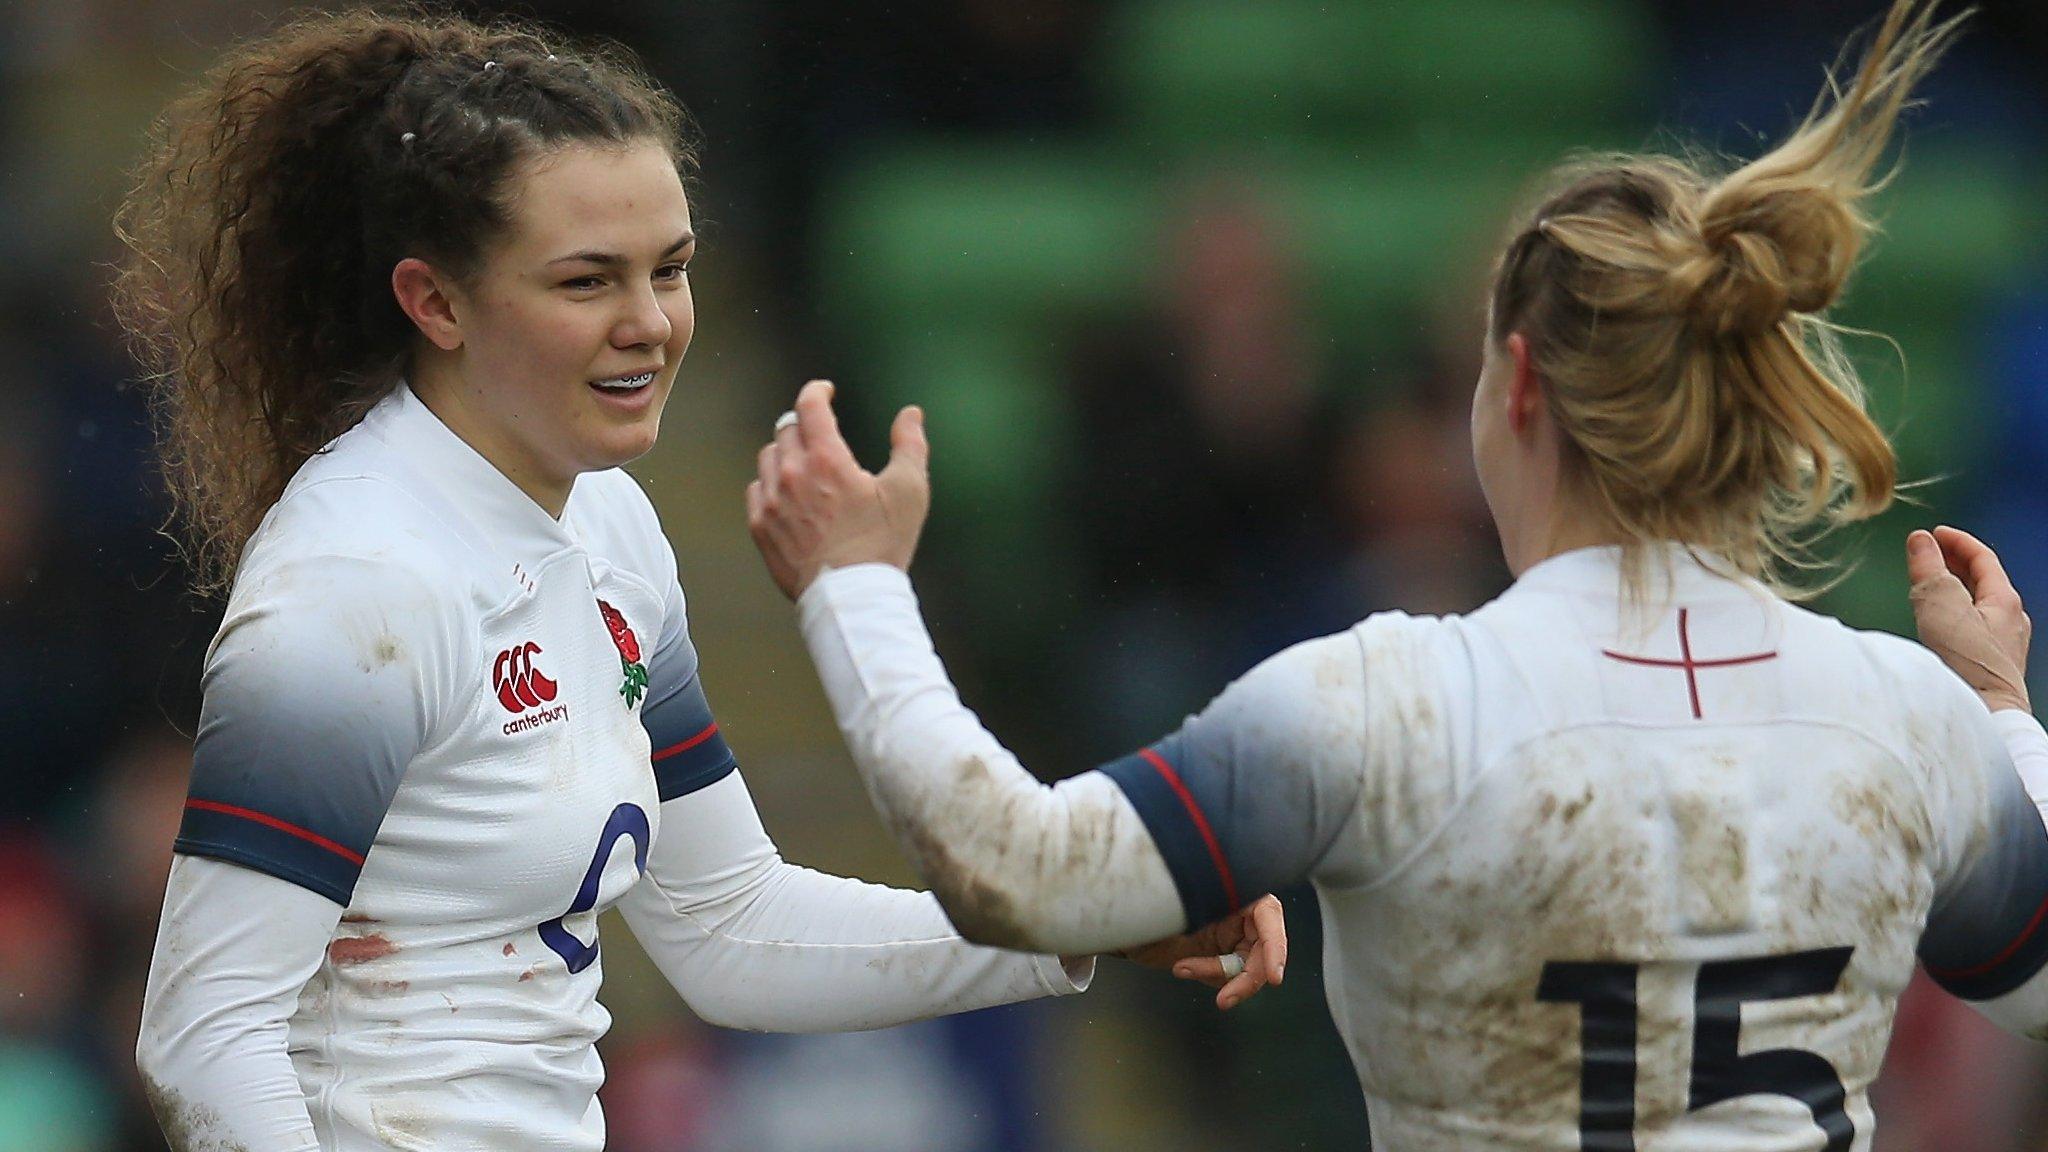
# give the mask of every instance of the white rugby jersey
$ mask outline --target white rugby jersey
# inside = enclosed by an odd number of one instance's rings
[[[1869,1087],[1881,1067],[1897,998],[1919,959],[1942,984],[2018,1030],[2047,1028],[2048,839],[1979,700],[1927,651],[1889,635],[1855,632],[1671,549],[1671,582],[1635,612],[1623,609],[1617,549],[1577,550],[1536,565],[1499,599],[1465,618],[1382,615],[1267,660],[1166,740],[1048,790],[1036,785],[958,703],[929,647],[903,574],[874,565],[826,573],[803,599],[805,633],[874,797],[968,935],[1037,947],[1114,947],[1212,918],[1267,891],[1309,879],[1324,911],[1327,1000],[1367,1095],[1375,1147],[1398,1151],[1842,1152],[1871,1146]]]
[[[288,1009],[288,1050],[320,1148],[327,1150],[600,1149],[598,1040],[610,1019],[599,1002],[598,914],[618,901],[654,960],[707,1020],[763,1028],[868,1027],[1076,988],[1055,960],[971,948],[954,935],[929,897],[840,880],[782,864],[759,825],[700,686],[673,555],[638,484],[620,471],[583,475],[556,521],[400,387],[297,475],[249,545],[208,664],[193,776],[153,978],[142,1049],[171,1050],[247,1000],[224,976],[237,957],[189,958],[215,926],[193,892],[243,890],[190,876],[219,860],[284,880],[333,901],[324,954]],[[192,1099],[196,1088],[153,1084],[173,1140],[198,1149],[235,1141],[234,1099]],[[187,1062],[243,1043],[233,1035],[188,1045]],[[192,986],[218,984],[209,1004]]]

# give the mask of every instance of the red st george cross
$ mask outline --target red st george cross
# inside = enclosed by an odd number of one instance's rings
[[[1696,660],[1693,656],[1688,632],[1688,609],[1681,607],[1678,613],[1678,624],[1681,658],[1674,660],[1634,655],[1603,649],[1603,655],[1621,662],[1652,667],[1681,669],[1685,672],[1693,717],[1703,719],[1696,673],[1699,669],[1723,668],[1755,663],[1775,658],[1778,654],[1773,651],[1724,658]]]

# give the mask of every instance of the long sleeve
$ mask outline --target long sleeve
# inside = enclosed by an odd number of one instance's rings
[[[1943,670],[1928,694],[1945,693],[1950,699],[1950,727],[1941,745],[1951,756],[1932,781],[1930,812],[1936,817],[1935,894],[1918,953],[1927,972],[1936,982],[2008,1031],[2040,1038],[2048,1027],[2048,932],[2042,923],[2048,911],[2048,830],[2044,828],[2034,783],[2008,753],[2018,726],[1994,720],[2008,713],[1987,714],[1973,693]],[[2029,723],[2037,740],[2042,729]]]
[[[2032,802],[2048,822],[2048,733],[2031,713],[2015,709],[2002,709],[1992,713],[1992,721],[2004,744]]]
[[[174,859],[145,996],[137,1057],[149,1098],[173,1152],[233,1148],[256,1152],[318,1152],[319,1147],[288,1048],[287,1026],[303,986],[318,968],[343,909],[298,884],[218,860],[181,855]]]
[[[1362,657],[1355,637],[1339,635],[1285,652],[1241,679],[1180,731],[1139,753],[1049,787],[1038,782],[962,705],[931,646],[905,574],[883,565],[864,565],[823,573],[799,603],[804,633],[838,721],[876,804],[963,934],[985,943],[1071,952],[1105,951],[1139,944],[1220,918],[1272,889],[1313,875],[1355,809],[1362,749]]]
[[[869,1029],[1048,995],[1081,992],[1092,972],[1092,961],[1076,963],[1071,974],[1056,957],[1005,952],[967,944],[951,927],[932,896],[819,873],[783,862],[764,830],[740,773],[728,771],[709,784],[665,802],[646,875],[619,905],[636,937],[696,1014],[717,1025],[757,1031],[808,1032]]]

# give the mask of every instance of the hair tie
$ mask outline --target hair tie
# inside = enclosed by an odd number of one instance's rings
[[[557,62],[557,57],[554,53],[549,53],[546,57],[547,62]]]
[[[487,73],[499,67],[499,62],[494,60],[485,62],[482,71]]]
[[[401,135],[401,144],[408,147],[413,144],[417,137],[414,132],[408,131]]]

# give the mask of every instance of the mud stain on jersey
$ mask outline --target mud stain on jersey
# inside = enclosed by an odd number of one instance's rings
[[[401,1152],[428,1152],[432,1147],[429,1119],[425,1113],[415,1110],[372,1104],[370,1110],[372,1125],[379,1140],[388,1146]]]
[[[222,1120],[218,1110],[209,1105],[186,1101],[181,1093],[166,1087],[146,1075],[142,1083],[146,1098],[171,1152],[250,1152],[244,1143],[219,1134]]]
[[[359,936],[349,935],[336,937],[329,945],[328,954],[330,961],[339,967],[358,965],[384,958],[399,950],[396,946],[383,934],[371,934]]]
[[[1590,772],[1587,765],[1606,761],[1601,749],[1561,741],[1530,748],[1518,774],[1526,787],[1487,794],[1469,819],[1488,830],[1480,839],[1447,840],[1420,861],[1416,873],[1388,893],[1395,915],[1380,930],[1429,941],[1425,948],[1399,948],[1400,970],[1389,975],[1395,1015],[1382,1035],[1400,1042],[1387,1052],[1386,1093],[1406,1106],[1459,1114],[1471,1134],[1493,1133],[1504,1147],[1526,1144],[1537,1130],[1574,1128],[1582,1069],[1583,1008],[1573,1002],[1540,1000],[1537,993],[1548,962],[1652,960],[1670,946],[1665,892],[1655,879],[1669,871],[1652,866],[1669,844],[1656,835],[1664,809],[1629,778]],[[1664,1012],[1643,1011],[1636,1042],[1643,1051],[1675,1050],[1687,1043],[1683,1022]],[[1747,871],[1744,852],[1724,849],[1719,856],[1722,872]],[[1418,1149],[1459,1145],[1424,1143]]]
[[[358,663],[364,673],[373,673],[400,661],[404,658],[405,652],[403,641],[394,633],[384,630],[368,640],[362,651],[362,658]]]
[[[1053,919],[1042,903],[1062,899],[1063,893],[1084,892],[1113,878],[1098,873],[1115,856],[1115,810],[1105,804],[1072,802],[1060,810],[1069,818],[1064,852],[1052,852],[1049,832],[1041,828],[1035,806],[1044,803],[1044,792],[1034,787],[1004,787],[984,759],[971,755],[958,762],[952,784],[937,801],[911,807],[931,812],[927,821],[896,815],[897,804],[890,807],[891,830],[910,855],[956,929],[970,942],[1031,951],[1040,928]],[[983,863],[932,831],[932,827],[981,830],[987,840],[969,847]]]
[[[1588,783],[1580,795],[1570,800],[1563,800],[1556,792],[1545,792],[1538,803],[1537,812],[1539,818],[1545,821],[1555,820],[1568,827],[1574,823],[1592,803],[1595,795],[1592,785]]]
[[[513,943],[507,942],[503,947],[502,954],[508,957],[516,955],[516,949]]]
[[[1837,782],[1832,799],[1832,810],[1869,842],[1879,844],[1898,844],[1909,859],[1917,863],[1924,858],[1929,837],[1925,813],[1901,813],[1893,800],[1893,795],[1878,781],[1845,778]]]
[[[1741,827],[1743,812],[1735,797],[1704,791],[1681,791],[1670,797],[1670,814],[1679,841],[1680,912],[1692,931],[1711,934],[1733,932],[1748,926],[1752,916],[1748,833]]]

